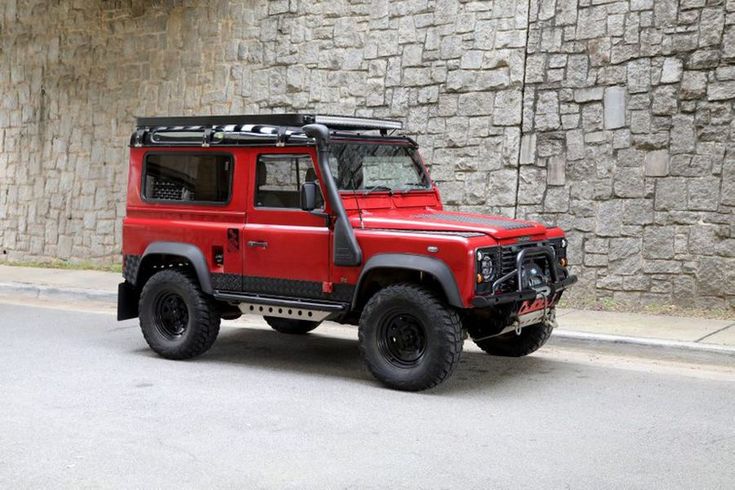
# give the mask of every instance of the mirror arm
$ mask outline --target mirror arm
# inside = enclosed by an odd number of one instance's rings
[[[327,227],[331,229],[332,225],[332,216],[321,209],[315,209],[310,211],[309,212],[309,213],[316,217],[323,218],[325,221]]]

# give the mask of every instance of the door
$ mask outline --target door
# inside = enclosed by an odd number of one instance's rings
[[[314,165],[313,155],[307,150],[298,153],[291,148],[253,155],[251,196],[243,243],[243,292],[295,298],[329,299],[331,291],[329,254],[330,232],[325,217],[314,213],[300,210],[300,185],[306,181],[318,181]]]

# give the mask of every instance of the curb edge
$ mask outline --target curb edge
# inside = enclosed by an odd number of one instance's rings
[[[623,344],[652,348],[660,348],[711,353],[735,357],[735,347],[686,341],[680,341],[663,339],[602,334],[556,328],[552,336],[552,341],[554,338],[564,341],[575,341],[585,343]],[[117,300],[117,294],[112,292],[97,290],[53,287],[13,282],[0,282],[0,294],[17,294],[42,299],[46,298],[63,299],[78,301],[91,301],[106,302],[116,304]]]
[[[735,356],[735,347],[713,344],[704,344],[695,342],[641,337],[635,337],[605,334],[601,334],[571,330],[559,329],[555,329],[552,338],[589,343],[621,344],[652,348],[659,348],[703,352],[732,356]]]
[[[24,296],[28,296],[40,299],[48,298],[73,300],[78,301],[92,301],[117,303],[117,294],[106,291],[85,289],[67,288],[62,288],[51,286],[43,286],[24,283],[5,282],[0,284],[0,294],[19,294]]]

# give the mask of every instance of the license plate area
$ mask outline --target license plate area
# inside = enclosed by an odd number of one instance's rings
[[[533,312],[542,311],[545,309],[550,308],[556,303],[555,298],[540,297],[542,298],[538,298],[524,301],[519,309],[518,313],[519,317],[523,315],[528,314]]]

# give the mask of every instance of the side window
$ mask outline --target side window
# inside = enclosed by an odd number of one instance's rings
[[[258,207],[283,208],[300,208],[300,186],[305,182],[317,180],[311,156],[306,155],[271,154],[259,156],[256,165],[256,181],[255,204]],[[323,204],[321,197],[318,202]]]
[[[181,202],[224,203],[228,201],[230,197],[232,170],[232,157],[228,155],[202,154],[178,153],[146,155],[143,181],[143,198],[151,200]]]

